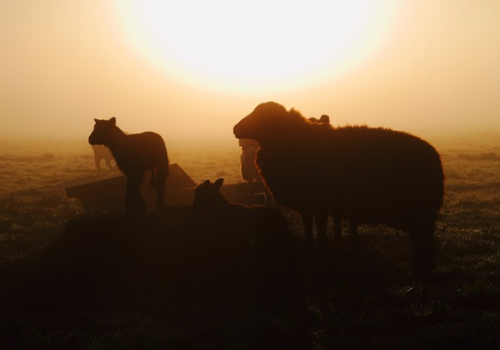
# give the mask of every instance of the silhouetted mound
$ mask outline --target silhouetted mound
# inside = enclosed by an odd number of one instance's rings
[[[27,285],[19,288],[26,291],[25,299],[30,299],[35,304],[82,306],[95,305],[101,307],[111,307],[117,303],[135,301],[149,302],[155,300],[192,303],[204,300],[243,303],[250,301],[261,302],[263,284],[282,283],[281,271],[272,268],[272,261],[267,275],[263,277],[256,273],[256,267],[260,265],[259,257],[252,255],[250,248],[243,246],[234,246],[231,242],[215,236],[211,220],[203,214],[193,212],[191,207],[169,207],[144,217],[136,222],[103,214],[78,217],[67,223],[62,238],[52,246],[40,260],[27,279]],[[36,297],[32,297],[33,290],[36,290]]]
[[[257,288],[256,293],[261,293],[263,297],[269,300],[275,299],[280,300],[286,299],[302,292],[302,284],[298,273],[299,267],[294,239],[283,214],[275,208],[256,206],[247,206],[229,202],[220,191],[224,180],[220,178],[213,183],[207,180],[196,188],[193,208],[197,211],[203,212],[212,218],[217,239],[221,241],[230,243],[231,249],[225,249],[221,253],[222,257],[228,254],[235,256],[226,260],[235,262],[235,276],[241,276],[251,282],[248,288]]]
[[[457,155],[457,158],[472,161],[496,161],[500,160],[500,157],[498,156],[493,152],[489,152],[487,153],[481,153],[477,155],[465,154],[462,153]]]

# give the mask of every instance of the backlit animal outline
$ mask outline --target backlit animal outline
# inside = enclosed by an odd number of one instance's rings
[[[127,180],[125,206],[127,215],[133,217],[146,212],[146,206],[141,193],[141,184],[142,186],[145,171],[151,170],[151,186],[156,188],[156,205],[157,209],[161,209],[164,205],[164,197],[166,182],[169,172],[169,162],[167,152],[163,138],[159,134],[152,132],[146,132],[135,134],[127,134],[120,129],[116,124],[116,118],[113,117],[109,120],[104,120],[94,119],[95,123],[93,131],[88,140],[91,145],[99,144],[108,147],[113,155],[120,170],[126,175]]]
[[[428,279],[435,266],[435,257],[433,241],[436,220],[443,201],[444,191],[444,177],[440,157],[436,150],[427,142],[410,134],[389,129],[360,126],[331,127],[309,121],[294,109],[287,111],[280,103],[268,102],[259,105],[246,117],[233,127],[236,138],[250,138],[256,140],[260,146],[256,156],[256,162],[264,182],[271,192],[276,203],[292,208],[302,214],[307,243],[312,246],[312,216],[326,217],[331,214],[351,221],[376,225],[384,223],[391,227],[406,231],[410,236],[412,251],[412,277],[417,280]],[[317,232],[326,235],[325,227]],[[317,224],[321,226],[327,223],[320,220]]]
[[[294,239],[283,214],[276,208],[260,206],[252,207],[229,202],[220,192],[224,180],[220,178],[213,183],[207,180],[198,186],[195,190],[195,197],[193,203],[193,210],[208,214],[212,218],[218,236],[229,243],[236,253],[247,259],[256,273],[269,283],[276,286],[276,281],[269,281],[269,279],[283,278],[285,284],[294,284],[293,288],[299,290],[301,284],[298,269],[298,263]],[[284,285],[277,288],[288,287]]]
[[[328,115],[324,114],[318,119],[313,117],[309,118],[309,121],[314,122],[319,124],[323,124],[328,125],[330,124],[330,117]]]

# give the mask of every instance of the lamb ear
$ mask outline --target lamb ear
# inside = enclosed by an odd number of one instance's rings
[[[203,183],[203,185],[209,185],[210,184],[210,180],[205,180]]]
[[[214,183],[215,187],[218,189],[220,189],[222,186],[224,179],[222,178],[217,179]]]
[[[108,121],[110,121],[112,125],[116,125],[116,119],[117,118],[113,117]]]
[[[95,123],[98,123],[99,121],[99,119],[94,118]]]

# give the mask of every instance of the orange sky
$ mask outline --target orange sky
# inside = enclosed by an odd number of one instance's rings
[[[93,126],[93,118],[117,117],[118,125],[128,132],[159,131],[166,139],[231,138],[233,125],[252,110],[258,103],[271,100],[299,109],[308,117],[329,114],[333,124],[364,124],[389,127],[426,136],[447,131],[451,133],[500,131],[500,0],[423,0],[407,2],[396,11],[387,32],[368,57],[342,73],[312,84],[295,82],[293,88],[268,89],[266,84],[243,92],[237,89],[210,89],[210,83],[201,84],[170,74],[149,58],[134,44],[117,1],[51,0],[1,0],[0,8],[0,138],[28,137],[87,138]],[[297,18],[297,25],[308,25]],[[296,50],[302,49],[298,42]]]

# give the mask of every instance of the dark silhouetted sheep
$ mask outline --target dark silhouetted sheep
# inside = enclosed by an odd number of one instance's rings
[[[435,265],[433,242],[435,222],[443,200],[444,190],[444,177],[439,155],[431,145],[419,138],[406,133],[382,128],[372,128],[364,126],[349,126],[335,128],[309,121],[294,109],[287,111],[283,106],[273,102],[267,102],[257,106],[253,112],[234,126],[234,133],[237,138],[250,138],[256,140],[260,146],[256,156],[256,161],[263,179],[273,196],[276,203],[292,208],[302,214],[307,242],[312,245],[312,216],[326,217],[330,214],[355,222],[377,225],[383,223],[409,233],[412,247],[412,275],[417,279],[427,279]],[[317,225],[327,225],[325,220]],[[325,227],[320,234],[327,232]]]
[[[285,218],[282,213],[275,208],[257,206],[253,207],[231,203],[219,192],[223,182],[221,178],[212,183],[208,179],[196,188],[193,206],[194,210],[204,212],[212,218],[216,231],[217,236],[229,246],[233,257],[228,263],[246,266],[246,271],[239,272],[251,276],[265,284],[261,286],[268,292],[273,293],[278,290],[283,290],[288,288],[299,289],[301,284],[298,269],[298,264],[294,240]],[[294,293],[299,290],[287,292]]]
[[[145,132],[138,134],[133,134],[127,135],[121,129],[116,126],[116,120],[114,116],[109,120],[101,120],[95,119],[94,129],[89,138],[89,142],[92,146],[97,144],[107,146],[113,155],[119,168],[127,177],[126,200],[126,211],[128,216],[135,216],[139,214],[145,213],[146,209],[145,203],[141,194],[141,187],[145,170],[151,170],[151,186],[156,186],[156,197],[157,209],[163,208],[164,204],[165,181],[169,174],[169,162],[166,149],[165,144],[161,136],[153,132]],[[155,178],[155,169],[156,171],[156,181]]]

